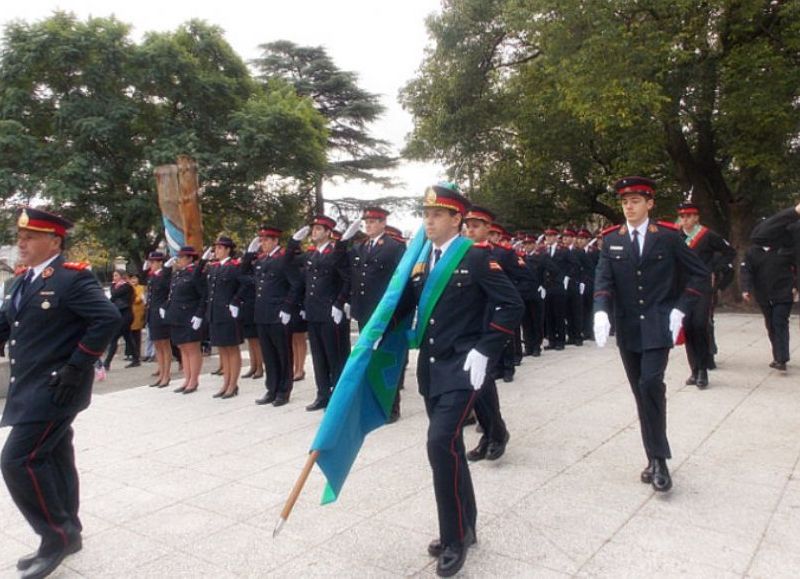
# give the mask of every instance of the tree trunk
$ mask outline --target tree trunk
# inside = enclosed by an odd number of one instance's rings
[[[323,177],[321,174],[315,179],[314,200],[314,212],[318,214],[324,214],[324,200],[322,188],[323,186]]]

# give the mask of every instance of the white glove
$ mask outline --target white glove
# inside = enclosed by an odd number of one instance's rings
[[[468,353],[463,368],[464,371],[468,371],[470,374],[470,383],[475,391],[479,390],[482,386],[485,380],[488,361],[488,357],[473,348]]]
[[[215,247],[211,246],[206,249],[201,258],[202,260],[207,261],[213,256],[214,250],[214,248]]]
[[[539,286],[538,290],[542,300],[544,300],[546,297],[547,292],[543,286]]]
[[[234,319],[238,318],[239,312],[239,308],[236,306],[232,304],[231,303],[228,307],[229,311],[230,311],[231,315]]]
[[[165,262],[164,267],[166,268],[172,268],[177,260],[177,257],[173,256],[174,257],[171,257]]]
[[[601,348],[605,346],[609,337],[611,328],[610,321],[608,315],[605,311],[598,311],[594,313],[594,320],[593,329],[596,345]]]
[[[585,292],[586,287],[585,283],[579,283],[579,291],[580,295],[583,295]]]
[[[670,313],[669,321],[673,344],[676,344],[680,331],[685,314],[675,307]]]
[[[158,309],[158,312],[161,319],[165,319],[165,310],[163,307]]]
[[[301,310],[299,313],[299,316],[304,320],[306,320],[306,314],[305,310]]]
[[[348,227],[345,231],[342,236],[342,241],[347,241],[351,239],[360,229],[362,221],[359,217],[352,223]]]
[[[340,324],[342,320],[344,315],[343,311],[335,306],[332,306],[331,313],[332,318],[336,325]]]
[[[197,316],[193,316],[191,319],[191,323],[192,329],[196,331],[199,330],[202,324],[202,318],[201,318]]]
[[[567,290],[568,288],[569,283],[570,279],[569,276],[565,276],[564,279],[564,289]]]
[[[247,251],[249,253],[256,253],[260,247],[260,238],[258,237],[254,237],[256,238],[253,238],[248,246]]]
[[[279,318],[281,323],[285,326],[289,324],[291,320],[291,315],[288,313],[282,311],[280,312],[279,313]]]
[[[343,307],[344,313],[347,319],[351,319],[351,306],[349,303],[345,303]]]
[[[292,239],[296,241],[301,241],[305,239],[309,234],[311,229],[310,226],[306,225],[299,229],[293,234]]]

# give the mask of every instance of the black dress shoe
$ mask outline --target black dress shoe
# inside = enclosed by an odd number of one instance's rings
[[[432,557],[437,558],[444,552],[444,547],[440,540],[441,539],[435,539],[428,545],[428,554]],[[465,532],[465,536],[464,541],[467,546],[473,546],[476,542],[475,532],[468,527]]]
[[[512,370],[505,370],[503,374],[503,380],[505,383],[509,383],[513,382],[514,378],[514,371]]]
[[[540,357],[541,355],[541,350],[534,350],[531,354],[531,356],[536,357]]]
[[[566,347],[562,344],[558,345],[557,345],[553,348],[557,351],[563,351],[565,348]]]
[[[699,370],[697,377],[696,384],[698,388],[703,389],[707,387],[709,383],[708,374],[707,370]]]
[[[712,358],[708,361],[707,365],[707,369],[709,370],[713,370],[717,369],[717,366],[714,359]]]
[[[685,381],[685,385],[696,385],[697,383],[697,373],[693,372]]]
[[[318,397],[310,405],[306,406],[306,411],[312,411],[321,410],[327,407],[328,399],[324,398]]]
[[[125,368],[139,367],[141,365],[140,361],[136,360],[134,360],[125,366]]]
[[[640,479],[642,483],[648,484],[652,483],[653,472],[654,466],[654,461],[651,459],[646,467],[642,471],[640,475]]]
[[[80,534],[76,534],[69,542],[67,546],[61,548],[56,550],[41,554],[38,551],[34,554],[21,558],[17,563],[17,569],[21,571],[20,577],[28,579],[38,579],[43,578],[50,574],[58,567],[65,557],[82,550],[82,539]]]
[[[288,397],[276,396],[274,402],[273,400],[272,405],[275,407],[279,407],[287,404],[289,400],[288,401]]]
[[[505,452],[507,444],[510,438],[510,433],[507,432],[502,442],[490,442],[487,449],[486,458],[488,460],[496,460],[500,458]]]
[[[465,544],[460,547],[446,546],[438,558],[436,569],[437,575],[441,577],[449,577],[458,573],[464,565],[469,547]]]
[[[274,402],[276,398],[275,394],[266,393],[263,397],[260,398],[255,401],[255,404],[259,405],[263,405],[270,404]]]
[[[487,437],[483,436],[480,440],[477,446],[466,454],[467,459],[472,462],[480,461],[486,458],[486,456],[489,444]]]
[[[664,492],[669,491],[672,487],[672,480],[667,467],[666,460],[662,458],[656,458],[653,462],[653,466],[652,485],[654,489],[659,492]]]
[[[787,369],[786,363],[784,362],[777,362],[775,366],[773,367],[777,370],[782,371],[786,371]]]

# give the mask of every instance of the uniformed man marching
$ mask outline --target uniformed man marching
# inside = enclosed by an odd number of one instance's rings
[[[652,180],[640,177],[628,177],[618,181],[615,185],[627,223],[606,230],[604,243],[597,268],[594,297],[594,332],[597,346],[604,347],[610,332],[609,314],[612,302],[616,319],[617,342],[625,371],[636,401],[644,448],[649,463],[641,474],[641,482],[650,483],[656,491],[667,491],[673,486],[666,462],[671,456],[666,430],[666,406],[664,378],[670,350],[676,341],[685,315],[699,298],[709,291],[710,275],[703,262],[685,245],[674,224],[650,221],[649,214],[654,205],[655,184]]]
[[[720,235],[700,223],[700,212],[698,206],[690,202],[685,202],[678,206],[678,214],[681,235],[688,247],[697,254],[712,274],[712,292],[705,294],[698,299],[692,309],[688,311],[684,323],[686,352],[692,373],[686,381],[686,385],[695,385],[701,389],[707,387],[709,383],[708,373],[709,363],[713,359],[712,344],[712,329],[711,324],[713,304],[713,295],[717,288],[719,282],[725,278],[727,272],[732,270],[737,251]]]
[[[17,566],[24,578],[45,577],[56,569],[64,558],[82,548],[78,477],[74,457],[72,422],[78,413],[89,406],[94,375],[94,363],[103,353],[121,320],[118,310],[105,296],[94,275],[82,265],[65,263],[62,252],[66,235],[72,224],[59,216],[31,208],[24,208],[17,219],[19,257],[27,267],[26,273],[15,280],[10,297],[0,318],[0,343],[8,342],[11,374],[8,395],[0,426],[12,426],[0,459],[2,473],[12,499],[41,540],[37,551],[19,560]]]
[[[420,392],[423,396],[428,417],[427,452],[432,471],[439,523],[439,537],[429,545],[428,553],[437,558],[437,575],[452,576],[463,566],[469,548],[476,540],[475,530],[477,509],[462,436],[463,425],[486,378],[489,360],[498,356],[521,318],[523,306],[517,292],[497,262],[491,258],[488,246],[475,247],[459,234],[469,203],[452,184],[441,184],[428,188],[424,200],[424,226],[432,247],[428,257],[414,268],[411,281],[398,309],[397,318],[401,319],[417,306],[416,339],[419,349],[417,375]]]

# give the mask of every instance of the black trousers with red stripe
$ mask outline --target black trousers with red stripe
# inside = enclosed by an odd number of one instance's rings
[[[79,485],[74,456],[72,423],[74,415],[57,421],[25,423],[13,426],[0,456],[0,467],[10,495],[20,511],[41,539],[41,548],[43,552],[56,550],[66,545],[82,528],[78,515],[79,503]]]
[[[462,545],[467,528],[475,529],[477,514],[474,492],[465,452],[463,437],[463,423],[472,408],[477,393],[471,390],[456,390],[431,398],[425,398],[426,411],[429,418],[429,424],[427,440],[427,453],[433,473],[434,490],[436,499],[441,543],[445,545]]]

